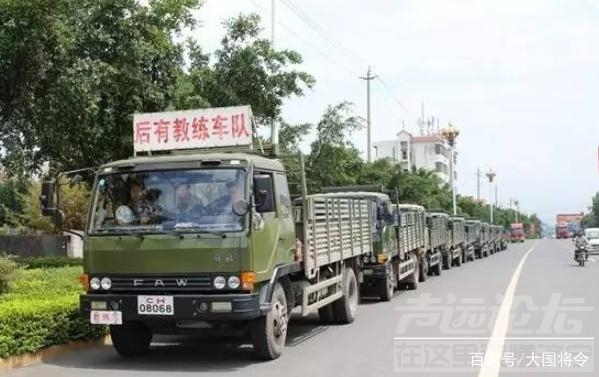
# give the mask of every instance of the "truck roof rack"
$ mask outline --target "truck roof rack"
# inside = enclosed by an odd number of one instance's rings
[[[369,192],[384,193],[383,185],[350,185],[346,186],[335,186],[323,187],[321,190],[322,193],[330,193],[353,192]]]

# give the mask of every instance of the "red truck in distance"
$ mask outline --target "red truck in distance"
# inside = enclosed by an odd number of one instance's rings
[[[525,238],[524,228],[523,223],[512,223],[510,227],[510,240],[512,243],[517,242],[524,242]]]

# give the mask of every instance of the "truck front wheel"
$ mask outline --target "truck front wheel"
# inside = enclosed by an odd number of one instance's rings
[[[147,326],[140,322],[127,322],[120,325],[110,325],[110,331],[111,339],[113,346],[119,355],[123,357],[133,357],[143,355],[148,353],[150,344],[153,336],[152,331]]]
[[[285,345],[289,315],[287,309],[287,303],[285,293],[281,285],[277,282],[274,288],[270,312],[266,315],[254,320],[251,333],[253,347],[256,355],[265,360],[274,360],[280,356]]]

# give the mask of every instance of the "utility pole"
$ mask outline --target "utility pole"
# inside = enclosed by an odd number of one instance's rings
[[[369,66],[367,71],[367,75],[364,77],[360,77],[360,79],[366,80],[367,86],[367,161],[372,163],[371,154],[371,117],[370,94],[370,81],[378,77],[376,76],[371,76],[371,67]]]
[[[276,0],[272,0],[271,3],[271,45],[274,49],[275,37],[275,6]]]
[[[481,172],[480,168],[477,168],[477,174],[476,172],[477,178],[477,201],[480,201],[480,197],[481,179]]]

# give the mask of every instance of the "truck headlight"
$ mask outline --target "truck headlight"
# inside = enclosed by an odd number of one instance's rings
[[[103,277],[105,278],[102,278],[100,284],[102,289],[105,290],[109,290],[111,287],[111,279],[107,277]]]
[[[226,280],[225,278],[221,276],[217,276],[214,280],[213,284],[214,286],[217,290],[221,290],[225,288],[226,284]]]
[[[372,255],[370,258],[370,262],[372,263],[376,263],[377,261],[377,260],[376,256]]]
[[[90,280],[90,286],[92,289],[93,290],[99,290],[101,287],[101,283],[99,278],[95,277]]]
[[[231,276],[228,280],[228,287],[232,289],[238,289],[240,285],[240,281],[239,277],[235,276]]]
[[[367,255],[365,255],[363,259],[364,263],[367,263],[365,264],[369,263],[370,259],[371,258]]]

